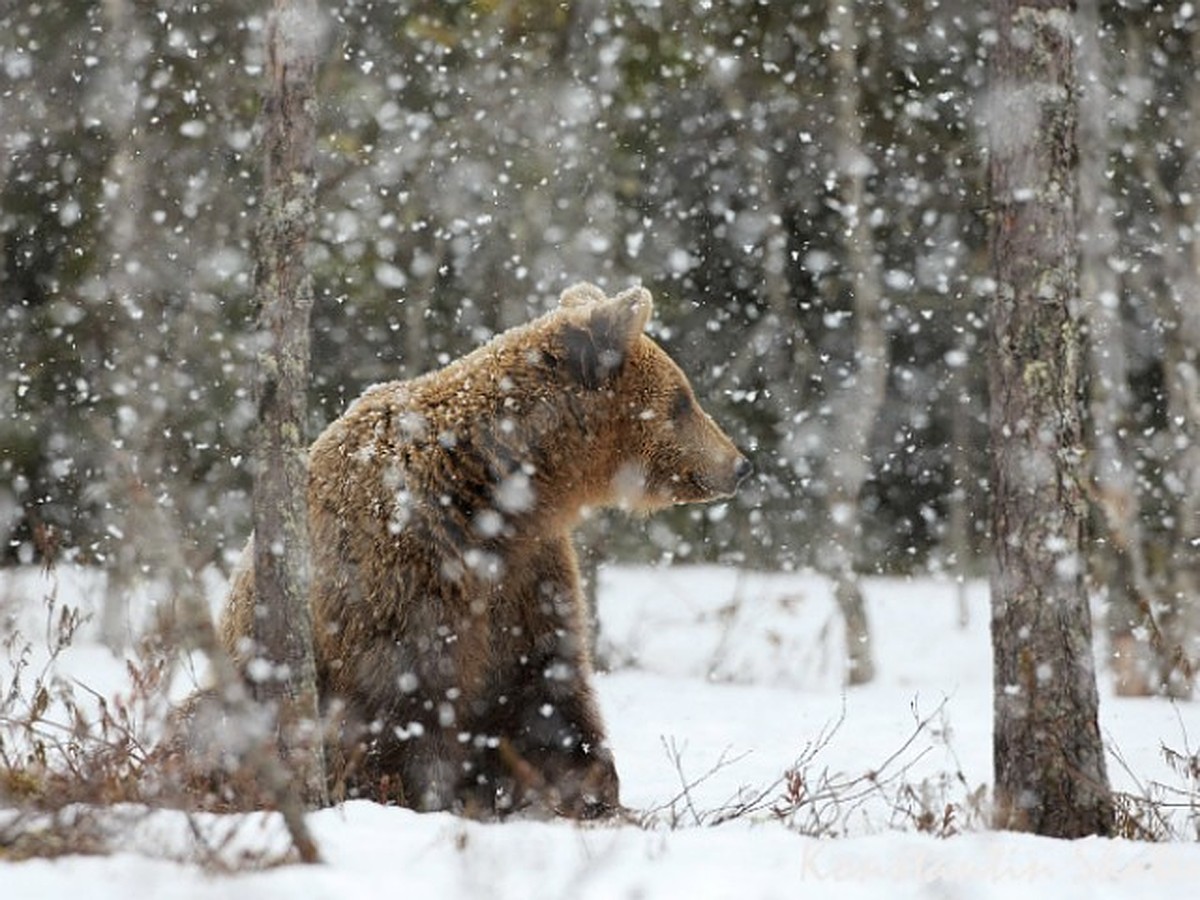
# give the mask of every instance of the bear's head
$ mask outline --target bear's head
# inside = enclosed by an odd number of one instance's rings
[[[751,471],[751,464],[697,402],[691,386],[679,366],[644,331],[654,307],[648,290],[636,287],[609,298],[595,285],[582,284],[566,289],[561,298],[561,352],[571,378],[602,408],[611,428],[606,429],[611,471],[605,503],[645,511],[683,503],[702,502],[731,496]]]

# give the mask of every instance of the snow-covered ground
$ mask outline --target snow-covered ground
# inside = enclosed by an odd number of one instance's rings
[[[356,802],[314,814],[310,820],[325,863],[219,876],[178,861],[193,841],[190,824],[179,813],[127,810],[128,824],[117,855],[6,863],[0,855],[2,896],[18,900],[78,895],[113,900],[131,892],[157,898],[304,898],[434,896],[440,898],[676,897],[1023,898],[1032,890],[1062,898],[1142,896],[1148,889],[1189,895],[1200,881],[1200,843],[1159,844],[1093,839],[1070,843],[981,829],[978,806],[990,774],[990,658],[986,585],[969,585],[964,626],[955,585],[932,579],[867,581],[867,596],[879,673],[874,684],[842,691],[840,626],[826,581],[811,575],[765,575],[718,568],[614,569],[603,571],[600,592],[601,656],[613,669],[597,681],[628,806],[646,813],[647,826],[531,821],[479,823]],[[1137,792],[1150,781],[1181,784],[1162,758],[1161,745],[1193,753],[1200,738],[1200,705],[1113,698],[1102,681],[1102,729],[1123,763],[1109,758],[1114,787]],[[93,642],[90,623],[63,661],[63,671],[101,691],[121,691],[125,665]],[[38,624],[35,600],[51,590],[45,575],[0,572],[0,614],[30,633]],[[235,831],[223,853],[285,845],[273,816],[197,818],[200,829]],[[822,839],[801,832],[814,824],[809,808],[781,819],[784,773],[798,762],[811,792],[830,782],[841,787],[838,801],[819,804]],[[58,600],[92,609],[101,588],[87,573],[64,569],[56,574]],[[945,839],[915,830],[914,817],[931,810],[934,829],[958,833]],[[155,598],[148,591],[137,604],[138,616]],[[714,825],[745,804],[753,810]],[[862,779],[876,771],[879,789]]]

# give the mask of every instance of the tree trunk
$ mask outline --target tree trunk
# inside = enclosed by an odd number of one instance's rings
[[[830,63],[838,87],[834,131],[846,264],[851,283],[855,329],[855,364],[853,377],[839,390],[830,445],[829,540],[826,567],[835,580],[835,595],[845,623],[849,684],[870,683],[875,673],[868,621],[856,566],[861,537],[861,493],[870,473],[870,435],[884,400],[888,366],[888,340],[882,324],[883,290],[881,266],[868,217],[866,181],[874,166],[865,154],[857,58],[858,35],[852,3],[833,0],[828,7],[831,36]]]
[[[1196,224],[1195,201],[1200,185],[1200,83],[1190,77],[1185,90],[1186,111],[1181,115],[1180,141],[1192,150],[1169,190],[1154,156],[1149,152],[1142,154],[1143,163],[1154,175],[1147,179],[1155,198],[1156,211],[1163,225],[1163,254],[1168,292],[1155,292],[1156,305],[1164,325],[1165,350],[1163,363],[1170,451],[1166,452],[1167,488],[1172,514],[1169,547],[1161,580],[1166,597],[1159,624],[1164,647],[1160,654],[1160,679],[1163,690],[1172,697],[1189,698],[1193,693],[1200,642],[1200,503],[1200,281],[1200,231]],[[1200,61],[1200,35],[1193,29],[1190,38],[1191,62]]]
[[[1185,698],[1192,696],[1200,647],[1200,609],[1195,599],[1200,590],[1197,573],[1200,544],[1200,290],[1195,275],[1200,266],[1200,234],[1194,226],[1192,204],[1200,185],[1200,158],[1193,152],[1168,188],[1154,147],[1147,147],[1135,159],[1143,182],[1151,195],[1162,234],[1170,237],[1159,244],[1165,292],[1155,282],[1145,290],[1163,327],[1164,352],[1161,362],[1165,391],[1167,430],[1157,454],[1166,490],[1160,530],[1149,538],[1160,542],[1153,565],[1146,544],[1142,619],[1147,625],[1157,668],[1155,681],[1158,690],[1172,697]],[[1175,140],[1193,149],[1200,138],[1200,86],[1192,80],[1185,91],[1186,111],[1180,118],[1184,125]],[[1133,71],[1143,71],[1147,64],[1135,41]],[[1192,59],[1200,58],[1200,36],[1191,34]]]
[[[313,295],[305,257],[314,206],[315,76],[319,31],[315,0],[276,0],[267,43],[267,88],[263,116],[264,177],[257,242],[256,301],[259,316],[256,391],[258,426],[255,440],[254,537],[255,591],[260,612],[254,623],[258,658],[251,668],[256,698],[275,709],[278,747],[306,804],[314,806],[328,803],[317,698],[309,591],[309,546],[306,503],[307,483],[306,397],[309,363],[309,326]]]
[[[1112,830],[1113,809],[1097,718],[1098,704],[1091,644],[1091,624],[1084,583],[1083,531],[1085,519],[1080,483],[1082,448],[1076,211],[1077,166],[1073,2],[1064,0],[1019,4],[1017,0],[994,0],[999,39],[993,51],[989,174],[993,219],[991,241],[996,288],[992,309],[991,410],[993,515],[992,630],[994,657],[994,710],[995,826],[1059,837],[1107,834]]]
[[[967,352],[965,342],[956,349],[956,357],[949,370],[947,390],[951,401],[951,436],[950,459],[953,490],[948,497],[948,526],[947,545],[950,558],[948,567],[956,581],[956,600],[959,628],[966,629],[970,623],[970,613],[967,584],[971,575],[973,553],[971,504],[972,496],[971,482],[973,477],[968,449],[972,444],[971,418],[973,410],[972,398],[966,366]]]
[[[1082,86],[1080,93],[1080,299],[1088,336],[1089,408],[1091,414],[1093,495],[1106,532],[1114,577],[1104,579],[1108,587],[1106,620],[1116,692],[1122,696],[1154,694],[1157,680],[1152,644],[1137,636],[1147,631],[1147,613],[1157,592],[1150,582],[1145,558],[1135,460],[1124,436],[1130,425],[1132,406],[1124,329],[1120,309],[1120,283],[1110,263],[1118,254],[1113,202],[1105,175],[1110,145],[1107,117],[1111,104],[1099,42],[1099,0],[1083,0],[1080,9]]]
[[[138,367],[148,354],[161,348],[146,345],[158,335],[141,326],[143,321],[154,321],[156,310],[145,316],[145,306],[154,303],[148,284],[149,268],[139,256],[146,237],[141,228],[145,220],[146,174],[138,159],[143,149],[140,131],[134,125],[137,106],[127,90],[138,82],[138,68],[146,51],[128,0],[107,0],[103,7],[107,47],[102,109],[106,128],[116,144],[104,170],[104,225],[98,236],[99,279],[105,289],[106,325],[91,337],[102,345],[104,362],[97,377],[104,379],[104,394],[121,398],[119,411],[97,422],[95,438],[104,449],[103,514],[112,548],[106,559],[105,597],[99,620],[100,640],[115,654],[120,655],[131,646],[130,597],[136,585],[145,542],[151,538],[138,527],[142,518],[131,497],[145,479],[152,478],[161,457],[161,418],[145,395],[128,388],[138,382]]]

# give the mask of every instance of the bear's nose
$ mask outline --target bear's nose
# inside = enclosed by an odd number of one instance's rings
[[[752,474],[754,468],[752,463],[745,457],[740,457],[736,463],[734,468],[734,472],[736,481],[739,485]]]

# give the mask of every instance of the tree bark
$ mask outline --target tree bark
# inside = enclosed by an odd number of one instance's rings
[[[314,208],[315,78],[319,31],[315,0],[276,0],[267,41],[267,88],[263,112],[264,177],[257,242],[256,297],[259,340],[255,381],[258,416],[254,461],[255,481],[253,498],[255,587],[259,614],[255,619],[256,660],[249,670],[257,700],[274,708],[278,748],[307,806],[328,804],[317,697],[309,590],[309,544],[306,501],[307,485],[306,394],[309,377],[309,327],[313,295],[305,257]]]
[[[1091,643],[1091,623],[1084,583],[1083,535],[1085,512],[1080,482],[1082,450],[1076,203],[1077,165],[1073,2],[1069,0],[994,0],[998,38],[992,61],[989,176],[993,218],[991,240],[996,291],[992,307],[991,410],[993,512],[992,633],[994,656],[994,708],[995,826],[1060,837],[1111,833],[1113,811],[1097,717],[1098,703]]]

